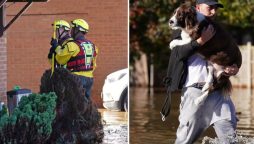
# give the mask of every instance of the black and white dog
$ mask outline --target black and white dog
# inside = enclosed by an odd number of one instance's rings
[[[193,40],[195,40],[200,37],[202,30],[210,24],[213,26],[216,31],[215,35],[207,42],[196,51],[203,56],[208,62],[208,71],[209,69],[208,77],[204,86],[202,90],[205,93],[197,99],[196,98],[195,104],[197,105],[204,101],[208,95],[209,92],[215,89],[222,89],[224,96],[229,96],[232,90],[232,86],[228,76],[225,74],[224,69],[225,66],[229,66],[235,64],[240,68],[242,61],[241,53],[239,48],[232,38],[229,33],[228,33],[218,24],[213,21],[206,19],[205,16],[195,10],[195,8],[185,4],[183,4],[177,8],[172,16],[169,21],[169,26],[173,29],[181,29],[181,40],[176,39],[170,42],[170,48],[172,49],[177,46],[182,45],[189,43]]]

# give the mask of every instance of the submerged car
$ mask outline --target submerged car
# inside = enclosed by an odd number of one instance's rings
[[[119,70],[108,75],[105,80],[102,90],[101,96],[103,101],[103,105],[106,109],[115,110],[128,111],[128,87],[129,79],[128,68],[120,70]]]

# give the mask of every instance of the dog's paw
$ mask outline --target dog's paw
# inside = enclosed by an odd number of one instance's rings
[[[205,84],[202,89],[202,92],[208,91],[211,85],[209,83],[205,83]]]
[[[172,49],[176,46],[177,46],[178,41],[176,40],[174,40],[170,42],[169,48]]]
[[[194,104],[198,106],[199,105],[203,104],[208,95],[209,91],[204,92],[201,96],[197,97],[194,101]]]

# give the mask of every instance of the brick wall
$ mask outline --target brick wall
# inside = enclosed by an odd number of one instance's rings
[[[8,41],[7,45],[8,51],[8,61],[7,65],[8,73],[7,88],[8,90],[12,89],[14,85],[18,85],[24,88],[28,88],[35,92],[39,92],[40,79],[45,69],[49,69],[50,66],[46,58],[50,46],[49,44],[52,34],[52,29],[51,25],[54,20],[59,19],[64,19],[68,21],[78,18],[83,18],[90,24],[90,30],[87,36],[87,38],[94,42],[99,49],[99,53],[97,61],[98,67],[95,72],[95,81],[92,92],[92,96],[96,103],[101,106],[100,94],[101,92],[105,77],[110,73],[119,69],[126,68],[128,65],[128,49],[127,45],[128,43],[127,39],[128,23],[127,21],[128,17],[128,0],[68,0],[51,0],[46,3],[33,3],[31,7],[7,30],[7,37]],[[7,7],[6,11],[7,21],[11,19],[25,3],[14,3],[16,4],[7,3]]]

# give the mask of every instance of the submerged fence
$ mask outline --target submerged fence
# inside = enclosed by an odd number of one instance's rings
[[[240,48],[242,56],[242,65],[237,75],[230,78],[232,83],[234,87],[237,87],[250,88],[254,86],[254,57],[253,59],[254,53],[254,46],[253,46],[249,43],[246,45],[240,46]]]

